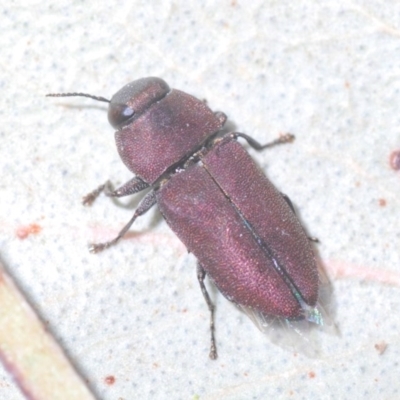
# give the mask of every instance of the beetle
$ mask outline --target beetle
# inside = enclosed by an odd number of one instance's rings
[[[80,93],[48,94],[53,97],[82,96],[109,103],[108,120],[115,130],[115,141],[121,159],[135,177],[114,191],[105,183],[84,198],[84,204],[91,204],[102,191],[109,197],[122,197],[150,188],[127,224],[112,241],[90,245],[90,251],[96,253],[117,243],[130,228],[136,219],[156,204],[167,223],[187,248],[198,259],[197,276],[201,290],[210,312],[211,347],[209,357],[217,359],[214,319],[214,307],[204,282],[206,275],[226,298],[259,320],[277,318],[287,322],[306,321],[322,325],[323,317],[318,301],[319,280],[316,259],[308,237],[297,217],[289,198],[279,192],[263,173],[237,139],[242,138],[253,148],[259,150],[292,141],[294,135],[284,135],[263,146],[245,133],[232,132],[226,133],[223,129],[227,119],[225,113],[212,111],[205,102],[179,90],[171,89],[164,80],[153,76],[133,81],[120,89],[111,99]]]

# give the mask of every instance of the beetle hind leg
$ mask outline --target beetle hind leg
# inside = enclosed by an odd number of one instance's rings
[[[210,321],[211,343],[209,357],[214,360],[218,358],[215,338],[215,329],[214,316],[215,306],[212,302],[205,286],[204,281],[206,275],[206,271],[203,268],[199,262],[197,265],[197,276],[200,286],[201,290],[210,312]]]
[[[281,192],[281,194],[284,199],[287,203],[295,215],[297,216],[297,215],[292,202],[289,197],[285,194]],[[315,243],[319,243],[320,242],[318,238],[311,236],[307,236],[310,241]]]

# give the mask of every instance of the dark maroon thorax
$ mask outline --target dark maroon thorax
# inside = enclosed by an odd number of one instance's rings
[[[205,103],[183,92],[174,89],[165,92],[159,100],[149,104],[133,117],[134,122],[124,126],[114,134],[120,156],[127,167],[145,182],[152,184],[168,169],[192,154],[212,135],[221,129],[223,124],[220,119],[209,109]],[[109,106],[112,110],[114,96]]]

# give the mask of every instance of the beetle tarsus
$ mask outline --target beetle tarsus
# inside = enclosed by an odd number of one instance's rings
[[[203,295],[207,304],[208,308],[210,312],[210,323],[211,341],[209,357],[213,360],[217,359],[218,355],[217,352],[215,336],[215,330],[214,315],[215,307],[211,300],[204,283],[204,279],[206,275],[206,272],[198,262],[197,267],[197,276],[200,286]]]
[[[91,206],[96,199],[105,189],[108,183],[109,182],[106,182],[91,192],[86,195],[82,198],[82,204],[85,206]]]
[[[109,247],[113,244],[114,244],[112,240],[111,242],[102,243],[92,244],[89,245],[89,251],[94,254],[100,252]]]

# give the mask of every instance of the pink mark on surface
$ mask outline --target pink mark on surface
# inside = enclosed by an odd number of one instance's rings
[[[135,243],[146,244],[168,247],[179,253],[186,254],[186,247],[181,243],[177,237],[172,234],[157,233],[150,231],[152,230],[141,232],[135,232],[133,228],[132,231],[128,231],[118,243],[122,243],[129,240]],[[89,232],[88,237],[92,243],[98,243],[111,240],[117,236],[119,232],[119,230],[101,227],[96,225],[91,227]]]
[[[31,235],[35,235],[41,232],[42,228],[39,224],[35,223],[33,223],[26,226],[21,226],[16,229],[15,233],[18,238],[22,240],[27,238],[27,237]]]
[[[387,203],[386,199],[382,198],[378,200],[378,202],[379,206],[384,207],[388,204]]]
[[[381,341],[383,342],[377,343],[374,346],[376,350],[377,350],[379,355],[382,355],[386,350],[388,346],[388,345],[385,341]]]
[[[312,379],[316,377],[316,375],[314,371],[310,371],[308,374],[309,378]]]
[[[325,268],[331,278],[337,279],[348,278],[353,278],[382,283],[400,287],[400,273],[393,271],[389,271],[382,269],[376,269],[359,265],[355,265],[346,263],[341,261],[329,261],[324,263]]]
[[[107,385],[113,385],[115,382],[115,377],[112,375],[110,375],[106,377],[105,376],[104,380]]]
[[[396,150],[392,152],[389,159],[389,163],[392,169],[396,170],[400,170],[400,150]]]

